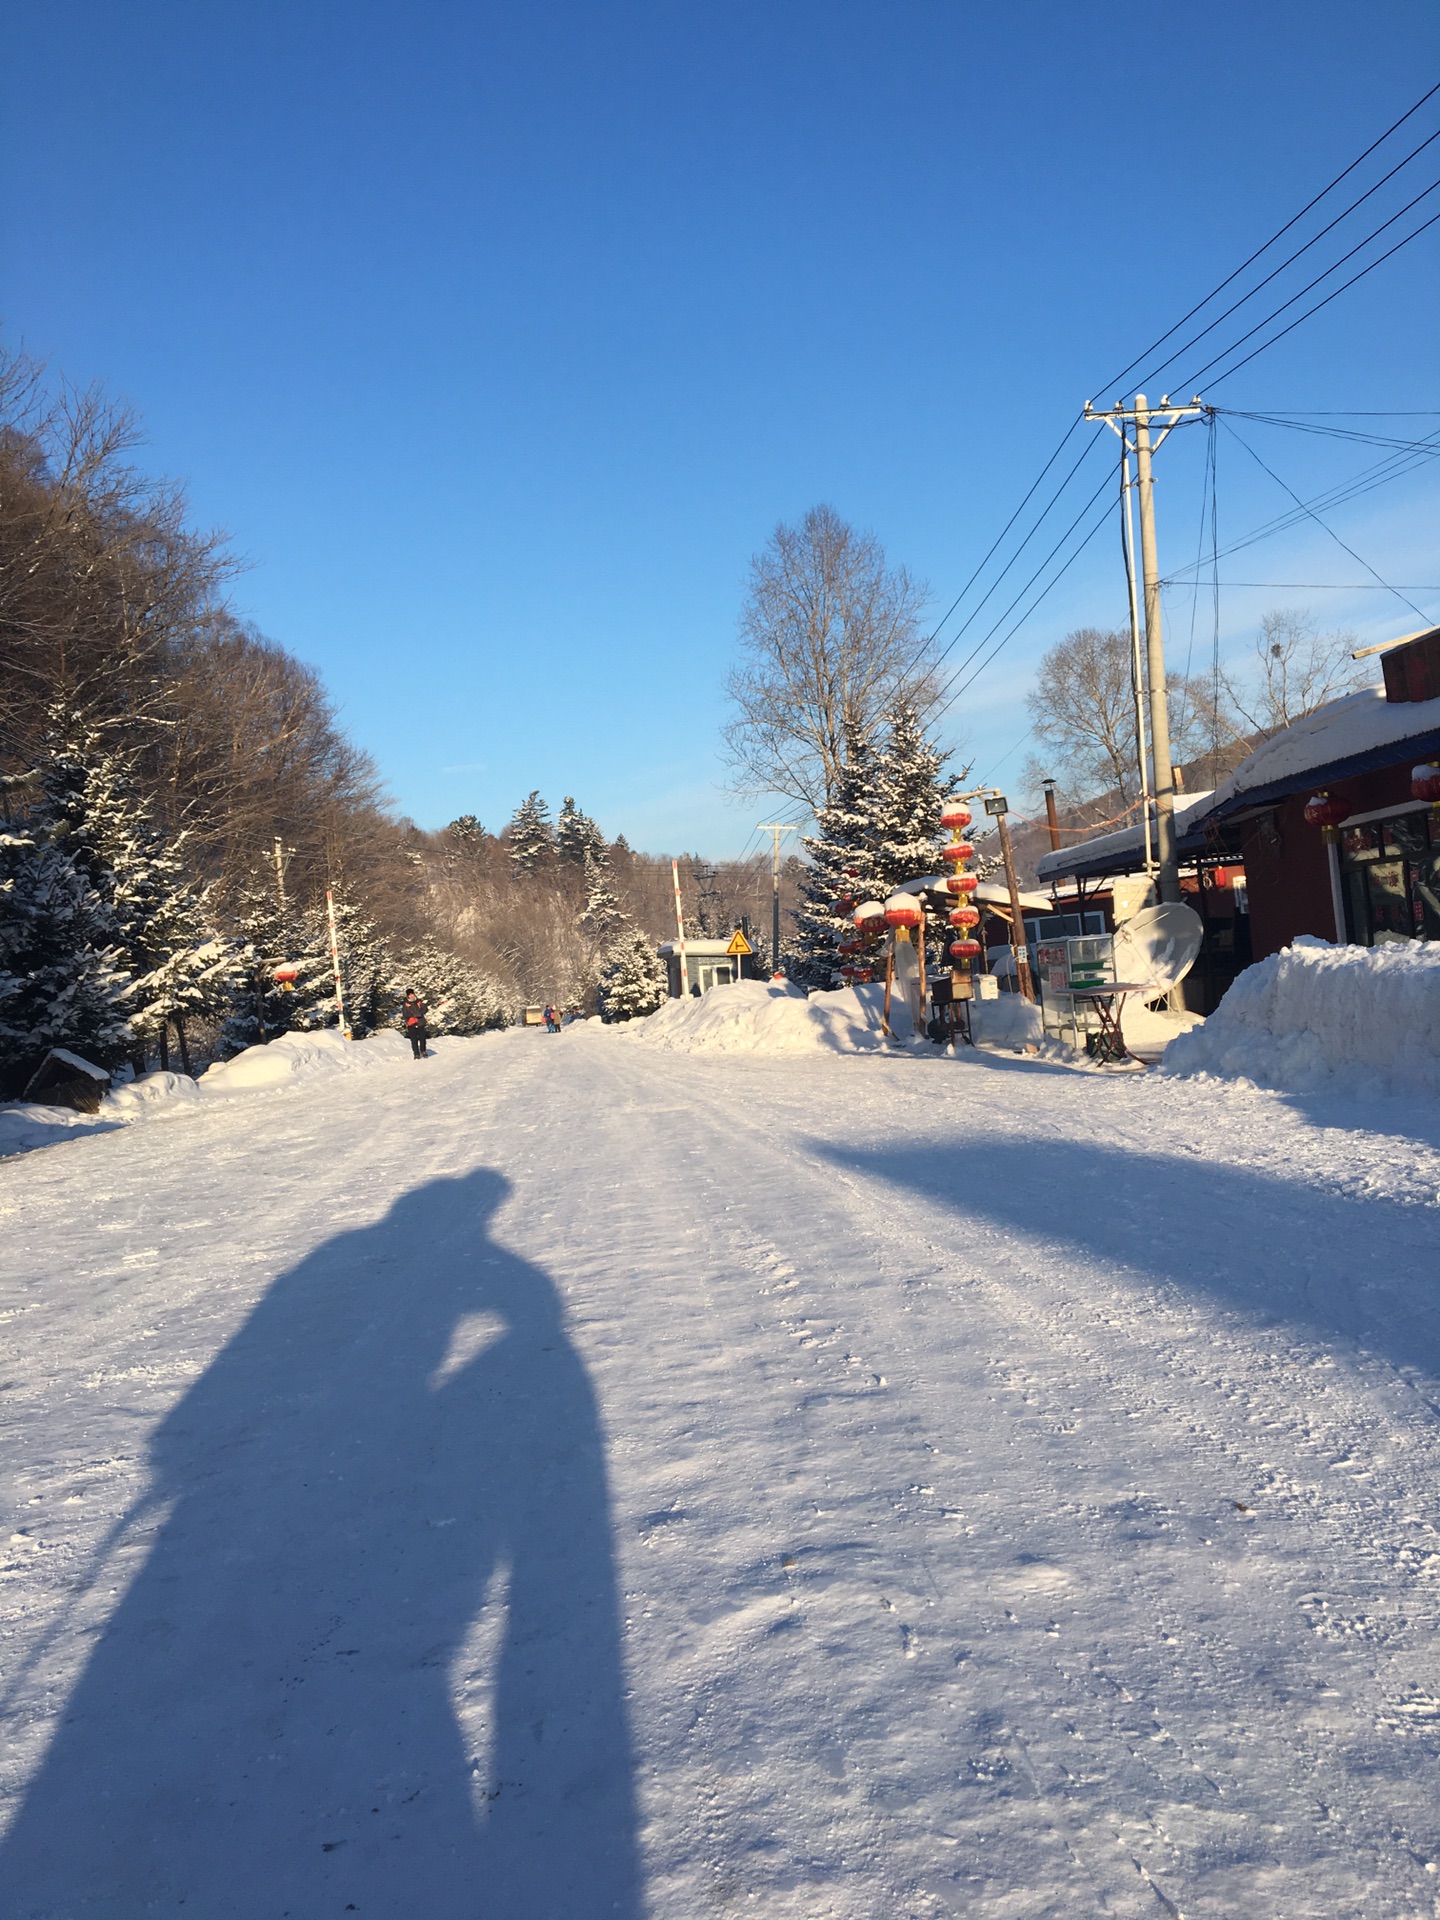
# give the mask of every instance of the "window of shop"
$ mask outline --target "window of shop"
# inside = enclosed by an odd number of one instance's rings
[[[1440,939],[1440,823],[1430,809],[1415,809],[1344,828],[1339,838],[1348,935],[1356,944],[1375,945],[1398,940]]]

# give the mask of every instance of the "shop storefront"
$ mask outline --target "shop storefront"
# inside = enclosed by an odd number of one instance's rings
[[[1352,817],[1340,830],[1339,847],[1348,938],[1357,945],[1377,945],[1396,940],[1440,939],[1440,816],[1428,805],[1412,805],[1369,816]]]

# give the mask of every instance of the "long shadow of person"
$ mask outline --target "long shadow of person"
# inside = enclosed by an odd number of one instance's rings
[[[106,1627],[0,1854],[0,1903],[8,1916],[169,1914],[315,1919],[326,1914],[531,1920],[640,1914],[633,1789],[603,1448],[593,1394],[547,1277],[487,1239],[486,1220],[507,1189],[498,1175],[480,1171],[407,1194],[380,1224],[332,1239],[278,1281],[154,1435],[148,1510],[163,1518],[147,1560]],[[455,1705],[469,1666],[484,1666],[485,1622],[501,1620],[486,1709],[472,1720]]]

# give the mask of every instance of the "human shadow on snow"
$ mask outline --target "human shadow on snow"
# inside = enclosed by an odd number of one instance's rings
[[[486,1237],[506,1183],[483,1170],[407,1193],[379,1224],[335,1237],[279,1279],[153,1436],[148,1511],[158,1523],[151,1553],[105,1628],[0,1854],[6,1914],[132,1916],[183,1910],[208,1917],[341,1915],[508,1920],[640,1915],[634,1799],[604,1456],[595,1400],[548,1277]]]
[[[1333,1192],[1301,1177],[1293,1181],[1201,1158],[1129,1152],[1078,1141],[988,1140],[978,1135],[973,1145],[854,1149],[815,1142],[820,1157],[917,1193],[962,1215],[1129,1270],[1143,1283],[1168,1284],[1185,1293],[1204,1293],[1264,1326],[1285,1326],[1326,1343],[1366,1349],[1405,1369],[1440,1380],[1440,1263],[1435,1207]]]

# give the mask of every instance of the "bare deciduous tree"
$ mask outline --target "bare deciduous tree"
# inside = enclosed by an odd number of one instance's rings
[[[799,526],[778,525],[765,550],[754,558],[740,625],[744,657],[725,685],[736,712],[723,731],[739,790],[753,794],[776,793],[812,813],[825,804],[841,773],[846,727],[854,724],[867,731],[898,698],[905,696],[923,712],[933,702],[932,649],[922,636],[920,618],[928,593],[904,568],[890,568],[879,540],[854,530],[828,505],[810,509]]]
[[[1229,670],[1222,674],[1223,689],[1248,733],[1271,733],[1283,729],[1328,701],[1362,684],[1368,675],[1351,657],[1357,637],[1347,629],[1319,633],[1309,610],[1289,608],[1265,613],[1253,650],[1254,666],[1246,677]]]

